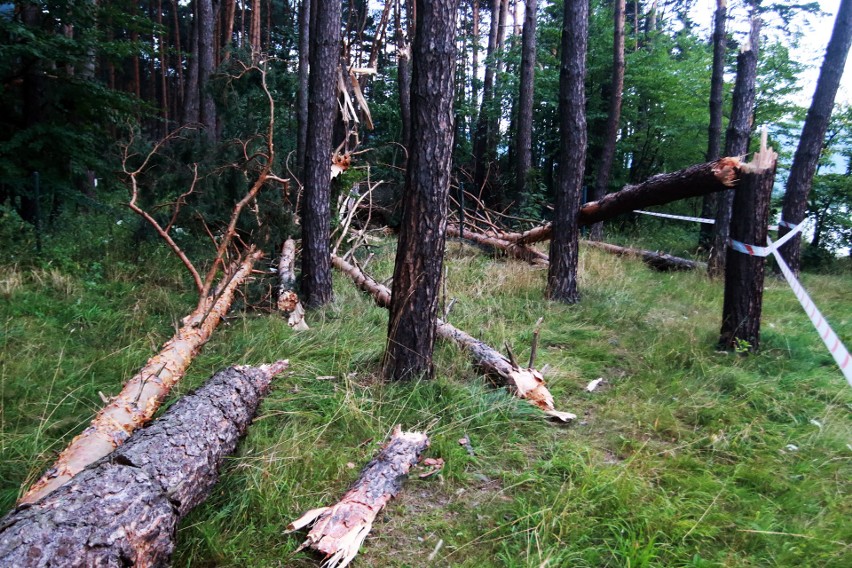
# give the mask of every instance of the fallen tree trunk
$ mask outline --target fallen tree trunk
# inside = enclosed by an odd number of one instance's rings
[[[403,432],[400,425],[394,428],[390,439],[375,458],[366,465],[356,481],[338,503],[331,507],[312,509],[288,526],[288,531],[294,531],[314,524],[300,549],[308,547],[325,555],[323,566],[330,568],[346,566],[353,560],[372,527],[374,520],[387,503],[401,491],[403,481],[412,467],[417,464],[429,444],[426,434],[419,432]]]
[[[547,388],[540,372],[531,368],[523,369],[483,342],[478,340],[449,324],[438,319],[436,325],[436,332],[439,337],[452,341],[468,352],[476,365],[490,377],[496,378],[514,394],[538,407],[547,415],[562,422],[569,422],[577,417],[572,413],[556,411],[553,397]],[[351,277],[360,289],[371,294],[379,306],[386,308],[390,305],[391,291],[365,274],[357,267],[350,264],[338,256],[332,255],[332,265]]]
[[[674,256],[664,253],[646,250],[623,247],[598,241],[589,241],[585,240],[581,242],[587,246],[594,247],[619,256],[631,256],[641,258],[644,263],[653,268],[659,271],[683,271],[694,270],[700,268],[705,269],[707,264]]]
[[[447,235],[451,237],[462,238],[473,242],[481,246],[500,250],[514,257],[534,265],[545,266],[549,264],[548,256],[544,253],[535,249],[500,238],[479,233],[468,228],[463,234],[457,225],[447,225]]]
[[[740,159],[733,157],[726,157],[715,161],[692,166],[676,172],[656,175],[639,184],[627,186],[620,191],[606,195],[600,200],[587,203],[580,208],[578,222],[581,227],[609,219],[630,211],[656,205],[660,205],[686,198],[700,196],[733,188],[740,173]],[[552,231],[552,225],[548,224],[525,231],[513,241],[517,244],[527,244],[549,239]]]
[[[83,471],[72,480],[37,503],[22,505],[0,520],[0,565],[20,568],[51,566],[79,567],[92,566],[167,566],[172,553],[178,520],[206,498],[218,478],[218,469],[246,430],[273,377],[287,367],[287,361],[256,367],[232,367],[218,373],[197,391],[182,398],[148,428],[139,431],[111,455]]]
[[[277,307],[288,319],[288,325],[295,330],[299,331],[308,330],[309,328],[304,320],[305,311],[295,290],[296,279],[294,265],[295,267],[296,245],[292,238],[288,238],[283,245],[278,267],[279,285]]]
[[[149,421],[171,389],[183,376],[191,361],[210,337],[232,304],[235,290],[250,275],[254,262],[263,255],[258,251],[250,251],[240,264],[234,266],[230,276],[226,275],[214,294],[205,298],[201,306],[183,320],[181,328],[143,368],[127,382],[121,392],[95,416],[89,427],[80,434],[63,450],[54,464],[20,499],[20,503],[33,503],[61,486],[90,464],[107,455],[126,440],[133,431]]]

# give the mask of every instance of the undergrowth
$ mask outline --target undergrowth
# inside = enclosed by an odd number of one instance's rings
[[[317,558],[297,549],[304,535],[284,535],[286,525],[306,510],[335,502],[396,424],[430,431],[429,455],[446,460],[442,474],[424,479],[412,474],[402,494],[382,513],[355,564],[362,566],[852,566],[849,484],[852,477],[852,393],[784,282],[767,279],[761,353],[749,356],[716,352],[723,286],[700,273],[655,273],[637,261],[587,249],[581,253],[582,302],[572,307],[543,300],[545,272],[510,260],[491,258],[468,245],[448,244],[446,294],[457,299],[449,321],[497,348],[508,342],[519,360],[527,360],[536,319],[544,317],[536,366],[543,369],[559,408],[579,415],[570,427],[549,424],[535,408],[489,385],[453,345],[437,344],[435,380],[386,385],[378,379],[388,316],[342,276],[335,275],[335,303],[308,315],[309,331],[294,334],[281,317],[263,310],[237,310],[214,336],[170,400],[196,387],[222,366],[287,358],[292,364],[273,389],[209,499],[181,522],[175,566],[318,566]],[[10,510],[23,484],[34,479],[97,410],[173,332],[175,323],[195,304],[179,265],[150,249],[122,261],[119,250],[109,262],[25,266],[8,262],[0,278],[0,509]],[[843,276],[805,275],[803,283],[848,346],[852,341],[852,290]],[[381,279],[392,274],[393,241],[380,242],[368,271]],[[605,382],[592,394],[584,387],[599,376]],[[472,455],[457,441],[468,436],[476,454]]]

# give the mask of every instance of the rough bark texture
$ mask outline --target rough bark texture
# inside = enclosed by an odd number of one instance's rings
[[[747,348],[751,351],[757,351],[759,347],[765,262],[765,258],[742,253],[728,247],[727,253],[722,324],[719,341],[720,348]],[[733,214],[730,231],[730,238],[749,245],[766,246],[771,193],[774,182],[777,155],[770,149],[764,149],[759,152],[742,177],[739,185],[734,193]]]
[[[310,67],[307,135],[304,171],[304,196],[302,218],[302,288],[306,306],[317,307],[332,301],[332,282],[329,258],[330,242],[330,194],[331,172],[329,166],[332,155],[332,137],[336,108],[336,91],[340,45],[341,2],[331,0],[311,0],[315,7],[315,25],[311,31]]]
[[[397,380],[432,374],[432,361],[439,286],[442,275],[448,193],[450,182],[454,115],[453,111],[456,15],[459,0],[417,1],[416,6],[416,31],[413,50],[412,117],[412,140],[407,173],[401,225],[394,270],[393,291],[388,330],[388,342],[383,365],[385,377]]]
[[[21,499],[20,503],[32,503],[57,489],[90,464],[105,456],[126,441],[132,432],[149,421],[171,389],[183,376],[191,361],[210,337],[232,303],[235,291],[250,274],[254,263],[262,253],[254,253],[248,257],[202,306],[183,320],[183,325],[156,356],[152,357],[140,371],[126,383],[121,392],[97,414],[89,427],[76,437],[62,452],[55,463],[28,491]]]
[[[704,263],[694,261],[659,252],[623,247],[598,241],[585,241],[584,244],[596,248],[621,256],[631,256],[641,258],[646,265],[659,271],[684,271],[693,270],[707,267]]]
[[[553,398],[546,386],[541,373],[533,368],[522,369],[513,364],[505,357],[491,347],[448,323],[436,319],[436,330],[439,337],[452,341],[469,353],[475,365],[481,369],[485,374],[498,381],[515,395],[537,406],[549,416],[564,423],[577,418],[573,414],[555,410]],[[391,291],[365,274],[358,268],[348,263],[339,257],[333,256],[332,261],[334,266],[352,278],[358,288],[372,295],[379,307],[388,307],[391,302]]]
[[[614,9],[614,26],[613,65],[609,106],[604,142],[595,183],[591,197],[592,200],[600,200],[606,193],[609,183],[619,129],[625,69],[625,56],[624,52],[625,44],[624,28],[625,24],[625,0],[615,0],[613,5]],[[590,236],[592,240],[599,240],[603,233],[603,224],[599,222],[592,225]]]
[[[474,194],[486,203],[490,203],[490,195],[485,188],[488,172],[488,164],[491,158],[487,153],[490,123],[488,118],[493,102],[494,81],[496,65],[495,56],[499,32],[499,14],[502,0],[491,0],[491,19],[488,43],[486,55],[482,97],[473,143],[474,189]]]
[[[218,469],[246,430],[274,375],[286,368],[286,361],[259,367],[233,367],[218,373],[196,392],[185,396],[149,427],[136,433],[120,448],[78,475],[66,485],[35,504],[20,506],[0,521],[0,565],[19,568],[50,566],[84,567],[93,566],[167,566],[171,557],[178,520],[206,498],[218,478]]]
[[[746,45],[746,49],[739,54],[737,61],[737,75],[734,89],[731,116],[726,135],[725,156],[745,156],[748,152],[756,90],[757,49],[760,24],[758,18],[753,18],[751,46]],[[718,196],[715,220],[713,227],[713,243],[708,262],[708,275],[719,276],[724,273],[725,267],[726,253],[734,195],[729,193]]]
[[[301,0],[299,12],[298,73],[297,107],[296,111],[297,119],[297,146],[296,163],[299,176],[303,177],[303,169],[305,162],[305,155],[307,139],[308,107],[309,73],[310,34],[311,12],[311,0]]]
[[[279,285],[277,307],[288,319],[288,325],[294,329],[300,331],[309,329],[304,319],[305,311],[295,290],[296,278],[294,269],[296,252],[296,245],[294,239],[287,239],[283,245],[278,267]]]
[[[550,265],[548,273],[546,294],[548,298],[568,303],[579,302],[579,292],[577,282],[579,224],[578,220],[586,151],[585,81],[588,26],[588,0],[571,0],[564,3],[559,103],[560,132],[559,182],[556,191],[554,221],[555,234],[550,247]]]
[[[721,135],[723,118],[725,57],[727,45],[726,24],[727,13],[726,0],[716,0],[717,6],[714,22],[713,45],[713,60],[711,76],[711,86],[709,102],[710,118],[708,129],[708,147],[706,161],[714,161],[720,157],[721,145]],[[715,215],[718,195],[715,193],[705,194],[703,199],[701,217],[708,218]],[[711,246],[713,230],[711,224],[701,224],[699,238],[699,245],[706,247]]]
[[[215,103],[209,85],[210,81],[215,69],[214,48],[213,44],[214,38],[214,22],[215,18],[212,0],[198,0],[198,85],[200,101],[200,122],[204,126],[206,135],[211,140],[215,140],[217,136],[217,119]]]
[[[681,199],[703,195],[710,192],[716,192],[728,190],[735,186],[739,174],[740,162],[738,158],[727,157],[716,161],[692,166],[679,171],[666,174],[658,174],[639,184],[627,186],[620,191],[606,195],[601,200],[584,204],[577,213],[578,226],[585,226],[635,210],[655,205],[660,205]],[[528,244],[550,239],[554,231],[551,223],[528,230],[514,239],[515,244]]]
[[[516,189],[520,202],[525,201],[527,191],[526,184],[532,161],[532,131],[534,83],[536,56],[536,22],[537,0],[526,0],[525,15],[522,37],[522,58],[521,62],[517,125],[516,150],[517,155],[516,172]]]
[[[782,219],[796,226],[804,220],[807,210],[807,200],[822,148],[823,141],[852,40],[852,0],[841,0],[831,37],[829,41],[811,105],[808,112],[787,183],[782,209]],[[798,274],[800,263],[801,235],[796,235],[778,250],[794,274]],[[779,230],[779,238],[784,236],[791,229],[781,226]]]
[[[422,454],[429,446],[428,436],[420,432],[403,432],[398,424],[394,429],[389,440],[376,457],[367,464],[356,481],[335,506],[313,509],[289,525],[288,530],[293,531],[314,524],[301,548],[308,547],[325,555],[323,566],[330,568],[346,566],[353,560],[372,527],[373,522],[386,504],[402,490],[402,484],[410,469],[418,463]]]

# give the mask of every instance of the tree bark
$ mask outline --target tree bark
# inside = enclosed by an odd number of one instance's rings
[[[479,233],[468,228],[462,233],[458,226],[454,225],[448,225],[447,230],[447,235],[456,238],[462,238],[473,242],[482,247],[499,250],[513,257],[524,261],[534,265],[545,266],[549,266],[549,258],[545,253],[521,244],[517,244],[508,240],[502,238]]]
[[[523,369],[486,344],[446,322],[436,319],[436,332],[439,337],[451,341],[469,353],[474,364],[487,375],[509,389],[512,394],[527,401],[541,409],[545,414],[558,421],[567,422],[577,418],[574,414],[555,410],[553,397],[546,386],[541,373],[533,368]],[[352,279],[358,288],[372,295],[378,306],[388,308],[392,297],[390,290],[365,274],[359,268],[348,263],[338,256],[332,256],[333,265]]]
[[[725,349],[746,349],[756,352],[759,348],[762,301],[764,282],[765,258],[739,252],[728,246],[727,253],[722,323],[718,347]],[[763,147],[744,171],[740,183],[734,193],[733,214],[730,232],[731,239],[747,244],[766,247],[771,193],[774,182],[777,156],[772,150]]]
[[[200,121],[200,109],[201,105],[200,101],[199,82],[199,42],[198,7],[197,2],[193,2],[193,16],[190,28],[190,33],[188,65],[186,75],[186,84],[183,96],[183,122],[186,124],[198,124]],[[177,9],[178,3],[176,0],[175,4]]]
[[[808,112],[787,182],[782,209],[782,220],[795,226],[804,220],[807,210],[807,200],[818,163],[825,134],[852,40],[852,0],[841,0],[831,37],[829,41],[811,105]],[[798,274],[800,267],[801,235],[796,235],[778,250],[794,274]],[[779,239],[791,230],[783,224],[779,229]]]
[[[516,171],[516,189],[519,201],[524,202],[527,194],[527,179],[532,162],[532,129],[535,65],[536,61],[536,22],[537,0],[525,0],[525,16],[522,35],[522,51],[517,122],[516,151],[517,156]]]
[[[122,447],[79,474],[69,483],[37,503],[19,507],[0,520],[0,565],[20,568],[48,566],[84,567],[89,566],[167,566],[173,551],[178,520],[205,499],[218,479],[218,471],[227,455],[233,452],[239,439],[246,431],[274,376],[287,368],[286,360],[258,367],[232,367],[219,372],[197,391],[182,398],[149,427],[134,434]]]
[[[342,568],[352,561],[369,533],[376,518],[386,504],[402,490],[402,484],[411,468],[416,465],[429,445],[428,437],[422,432],[402,432],[401,425],[397,425],[386,443],[376,457],[367,464],[361,472],[358,479],[336,505],[310,510],[287,527],[290,532],[314,524],[301,548],[307,547],[324,554],[323,566]]]
[[[283,245],[278,267],[279,285],[277,307],[288,319],[288,325],[295,330],[300,331],[309,329],[304,319],[305,311],[295,290],[296,281],[295,270],[296,245],[294,239],[288,238]]]
[[[307,133],[304,172],[304,191],[302,237],[302,285],[306,307],[320,307],[333,299],[331,271],[329,256],[330,238],[330,196],[332,143],[333,127],[336,114],[336,90],[340,43],[341,3],[333,0],[312,0],[315,22],[310,34],[310,66]]]
[[[721,136],[723,117],[725,56],[727,47],[726,24],[727,13],[726,4],[727,0],[716,0],[717,7],[715,14],[713,39],[713,60],[711,76],[711,86],[709,102],[710,118],[708,129],[708,147],[706,161],[714,161],[720,157],[721,145]],[[708,218],[715,215],[718,197],[716,193],[710,193],[703,197],[701,217]],[[707,248],[711,245],[713,230],[711,224],[701,224],[699,238],[699,245]]]
[[[578,250],[578,214],[581,200],[587,138],[585,108],[585,85],[588,26],[588,0],[566,0],[564,4],[559,104],[560,132],[559,182],[556,192],[554,220],[555,237],[551,239],[550,256],[551,261],[548,273],[546,294],[548,298],[568,303],[575,303],[580,300],[577,284]]]
[[[208,140],[213,141],[217,140],[217,121],[216,108],[212,93],[210,91],[210,81],[215,69],[214,50],[214,25],[215,17],[212,0],[197,0],[198,4],[198,83],[200,106],[200,122],[203,126]]]
[[[748,152],[756,90],[756,78],[760,22],[759,16],[753,14],[751,36],[750,42],[744,45],[744,49],[739,55],[737,61],[737,75],[733,95],[731,117],[726,135],[725,156],[745,156]],[[723,275],[725,269],[726,253],[734,195],[730,192],[718,197],[717,208],[713,230],[713,244],[708,261],[708,274],[712,277]]]
[[[489,163],[493,157],[487,155],[490,123],[488,115],[492,112],[496,57],[500,22],[499,17],[501,0],[492,0],[490,31],[486,56],[482,98],[473,143],[474,191],[478,198],[486,204],[490,204],[491,196],[486,187]]]
[[[297,142],[296,171],[301,179],[304,175],[305,153],[306,149],[308,114],[309,64],[311,16],[311,0],[301,0],[299,13],[298,74],[297,107],[296,111],[297,121]]]
[[[388,342],[383,364],[385,377],[396,380],[411,378],[422,375],[432,376],[432,361],[439,286],[442,274],[447,206],[452,160],[454,73],[457,0],[417,1],[416,5],[416,33],[413,48],[412,115],[412,139],[403,200],[403,214],[394,270],[393,292],[388,331]]]
[[[625,24],[625,0],[614,0],[613,65],[610,96],[604,143],[602,150],[599,166],[591,198],[593,200],[601,199],[605,195],[608,188],[612,167],[614,160],[620,119],[625,69],[625,56],[624,52],[625,44],[624,28]],[[592,225],[590,235],[591,240],[600,240],[603,235],[603,226],[600,222]]]
[[[55,463],[21,498],[20,503],[33,503],[61,486],[90,464],[108,454],[127,440],[132,432],[150,420],[173,386],[179,382],[194,357],[208,340],[230,307],[236,290],[251,273],[253,263],[263,255],[259,252],[253,252],[246,257],[230,276],[223,279],[216,293],[206,298],[199,308],[183,320],[183,326],[143,368],[125,384],[122,390],[107,406],[100,410],[87,429],[77,436],[62,452]]]

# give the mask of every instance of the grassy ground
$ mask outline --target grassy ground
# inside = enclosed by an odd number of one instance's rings
[[[303,535],[283,535],[286,525],[307,509],[334,503],[397,422],[408,429],[429,428],[432,445],[427,454],[447,461],[441,476],[412,480],[379,519],[355,564],[364,566],[852,566],[851,482],[852,476],[852,393],[784,282],[767,280],[762,352],[754,357],[720,353],[714,349],[720,323],[722,287],[699,273],[659,274],[636,262],[585,249],[581,257],[583,301],[574,307],[550,303],[541,297],[546,273],[513,261],[489,258],[476,249],[451,243],[448,254],[447,294],[458,299],[449,321],[497,347],[508,341],[521,361],[527,358],[535,320],[544,315],[537,367],[547,366],[546,378],[560,409],[579,414],[575,425],[548,424],[533,407],[489,386],[452,345],[438,344],[435,381],[387,385],[377,380],[388,316],[338,274],[335,280],[336,303],[307,317],[312,330],[294,334],[279,317],[259,312],[239,312],[215,335],[177,390],[182,394],[225,365],[289,358],[290,363],[208,501],[186,517],[179,531],[175,566],[318,566],[317,558],[296,550]],[[0,271],[0,510],[9,510],[25,481],[33,480],[101,405],[99,392],[111,396],[173,331],[174,324],[194,303],[178,267],[161,255],[147,256],[157,269],[103,260],[96,267],[23,269],[7,264]],[[804,284],[847,345],[852,344],[852,287],[847,276],[804,276]],[[385,279],[391,272],[393,241],[386,241],[368,271]],[[597,392],[587,393],[584,385],[601,376],[607,381]],[[477,455],[473,456],[457,443],[468,435]]]

